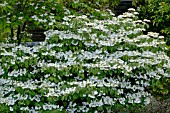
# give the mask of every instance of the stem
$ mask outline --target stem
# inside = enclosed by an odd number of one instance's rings
[[[13,41],[14,35],[14,31],[12,26],[11,31],[11,41]]]
[[[20,35],[21,33],[21,28],[19,24],[18,26],[17,35],[18,45],[20,45],[21,41]]]
[[[112,0],[109,0],[109,10],[111,8],[112,4]]]
[[[22,30],[20,31],[24,31],[26,27],[26,22],[24,22],[24,24],[22,26]]]

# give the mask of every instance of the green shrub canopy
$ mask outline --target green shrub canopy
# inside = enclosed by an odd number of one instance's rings
[[[165,36],[166,43],[169,47],[170,43],[170,0],[134,0],[133,3],[136,7],[139,7],[139,13],[140,13],[139,17],[142,19],[146,18],[150,20],[151,20],[150,27],[146,30],[148,31],[152,31],[159,32]]]
[[[8,44],[0,43],[0,103],[5,104],[9,107],[10,111],[26,111],[33,112],[43,110],[50,110],[54,109],[64,112],[99,112],[114,111],[116,106],[146,105],[150,103],[150,96],[156,92],[163,94],[168,94],[169,89],[166,89],[166,82],[170,75],[170,59],[165,53],[165,43],[162,38],[165,38],[157,33],[150,32],[146,35],[143,35],[144,27],[148,25],[143,20],[137,20],[137,12],[133,12],[133,9],[130,9],[131,13],[129,12],[123,14],[117,17],[110,11],[103,13],[97,10],[96,9],[96,14],[100,13],[104,19],[98,19],[90,14],[77,16],[73,15],[64,16],[62,23],[57,26],[57,30],[50,30],[46,32],[46,41],[35,47],[16,46],[16,44]]]

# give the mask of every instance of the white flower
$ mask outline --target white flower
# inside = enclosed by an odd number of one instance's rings
[[[53,22],[51,22],[47,25],[52,26],[53,24]]]
[[[133,100],[130,96],[128,99],[128,103],[133,103]]]
[[[42,6],[42,9],[45,9],[45,6]]]
[[[133,12],[134,15],[138,15],[140,13],[136,12]]]
[[[98,83],[97,86],[99,87],[103,87],[103,84],[102,83]]]
[[[7,21],[7,23],[12,23],[9,21]]]
[[[93,94],[96,95],[99,93],[96,91],[94,91]]]
[[[150,103],[150,98],[148,97],[146,97],[145,101],[144,99],[144,104],[147,105]]]
[[[10,111],[13,111],[13,109],[10,105]]]
[[[118,94],[120,94],[118,95],[123,94],[123,89],[118,89]]]
[[[86,21],[85,25],[90,26],[95,26],[97,24],[95,23],[87,23]]]
[[[121,104],[125,104],[125,98],[119,98],[120,105]]]
[[[161,39],[164,39],[164,36],[160,36],[157,38]]]
[[[148,36],[157,37],[159,36],[159,33],[153,32],[148,32],[147,36],[148,34]]]
[[[70,19],[66,16],[62,19],[65,21],[70,21],[72,19]]]
[[[93,98],[95,98],[95,96],[90,94],[88,94],[88,97]]]
[[[81,19],[87,19],[87,16],[85,15],[80,16],[76,17],[76,18]]]
[[[13,98],[12,100],[8,100],[8,105],[14,105],[15,104],[15,100]]]
[[[141,101],[142,100],[138,97],[136,97],[134,101],[134,103],[140,103]]]
[[[113,105],[114,104],[113,99],[108,96],[104,97],[103,96],[103,100],[104,104]]]
[[[133,11],[134,13],[135,9],[133,8],[129,8],[128,11]]]
[[[156,78],[158,80],[162,77],[158,75],[154,78]]]
[[[43,105],[43,110],[47,110],[49,108],[45,105]]]
[[[38,6],[36,6],[35,9],[38,9]]]
[[[70,15],[67,17],[72,18],[76,17],[74,16],[76,15]]]
[[[133,22],[137,23],[142,23],[144,21],[140,20],[138,20]]]
[[[152,22],[150,20],[146,19],[142,20],[145,22]]]
[[[45,13],[44,16],[47,16],[49,14]]]
[[[31,6],[35,5],[33,4],[35,3],[30,3]]]
[[[101,29],[100,30],[104,29],[104,25],[98,25],[93,28],[97,29]]]

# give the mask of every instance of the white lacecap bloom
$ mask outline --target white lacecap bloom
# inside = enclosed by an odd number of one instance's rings
[[[33,4],[35,3],[30,3],[31,6],[35,5]]]
[[[42,6],[42,9],[45,9],[45,6]]]
[[[47,106],[45,105],[43,105],[43,110],[47,110]]]
[[[157,38],[161,39],[164,39],[164,36],[160,36]]]
[[[76,17],[74,16],[76,15],[70,15],[67,17],[72,18]]]
[[[79,0],[74,0],[75,5],[76,4],[79,3]]]
[[[88,94],[88,97],[93,98],[95,98],[95,96],[90,94]]]
[[[10,105],[10,111],[13,111],[13,109]]]
[[[140,13],[136,12],[133,12],[134,15],[138,15]]]
[[[137,23],[142,23],[144,21],[140,20],[138,20],[133,22]]]
[[[152,22],[150,20],[146,19],[142,20],[145,22]]]
[[[0,68],[0,75],[2,75],[6,72],[4,70]]]
[[[93,94],[96,95],[99,93],[96,91],[94,91]]]
[[[133,8],[129,8],[128,11],[133,11],[134,13],[135,9]]]
[[[132,98],[128,97],[128,103],[133,103],[134,102]]]
[[[104,97],[103,96],[103,100],[104,104],[112,105],[116,102],[113,102],[113,98],[111,98],[108,96]]]
[[[150,103],[150,98],[148,97],[146,97],[144,101],[144,104],[147,105]]]
[[[65,21],[70,21],[72,19],[70,19],[66,16],[62,19]]]
[[[5,0],[3,4],[0,4],[0,6],[6,6],[8,4]]]
[[[10,23],[12,22],[8,20],[8,21],[5,22]]]
[[[41,107],[35,106],[35,110],[37,110],[41,109]]]
[[[38,6],[36,6],[35,9],[38,9]]]
[[[32,108],[28,111],[31,113],[38,113],[38,111],[37,111],[33,108]]]
[[[51,22],[47,25],[52,26],[53,24],[53,22]]]
[[[161,77],[162,76],[157,75],[155,78],[159,80]]]
[[[118,95],[123,94],[123,89],[118,89],[118,94],[120,94]]]
[[[119,98],[120,105],[121,104],[125,104],[125,98]]]
[[[16,100],[12,99],[9,99],[7,104],[10,105],[14,105]]]
[[[134,103],[141,103],[141,99],[138,97],[136,97],[134,101]]]
[[[159,36],[159,33],[153,32],[148,32],[147,36],[148,34],[148,36],[157,37]]]
[[[82,19],[87,19],[87,16],[86,15],[82,15],[75,18]]]

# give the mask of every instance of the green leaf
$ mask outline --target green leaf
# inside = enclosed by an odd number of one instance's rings
[[[35,65],[36,63],[37,65],[37,59],[35,57],[33,61]]]
[[[163,87],[164,89],[163,84],[159,84],[156,86],[160,89],[163,89]]]
[[[83,80],[84,78],[84,74],[79,74],[79,75]]]
[[[165,89],[161,90],[161,93],[164,94],[164,95],[169,93],[169,90],[168,89]]]
[[[28,106],[29,106],[31,102],[28,98],[25,102],[25,105]]]
[[[78,99],[78,95],[77,94],[73,94],[73,98],[74,100]]]
[[[1,58],[2,63],[5,63],[6,62],[6,58],[4,57]]]
[[[42,107],[43,106],[43,102],[41,102],[38,104]]]
[[[28,74],[28,78],[31,79],[32,77],[32,76],[29,72]]]
[[[63,95],[61,98],[61,99],[63,102],[65,98],[64,97]]]
[[[29,65],[28,61],[25,61],[25,67],[28,68],[29,66]]]
[[[20,87],[17,87],[16,90],[16,92],[20,93],[22,91]]]
[[[16,64],[14,67],[15,70],[18,70],[18,66]]]
[[[101,106],[99,107],[97,107],[98,112],[99,111],[102,111],[103,109],[103,107]]]
[[[4,29],[4,33],[10,33],[11,31],[12,30],[8,27]]]
[[[116,94],[116,91],[112,90],[110,90],[110,95],[112,96]]]

